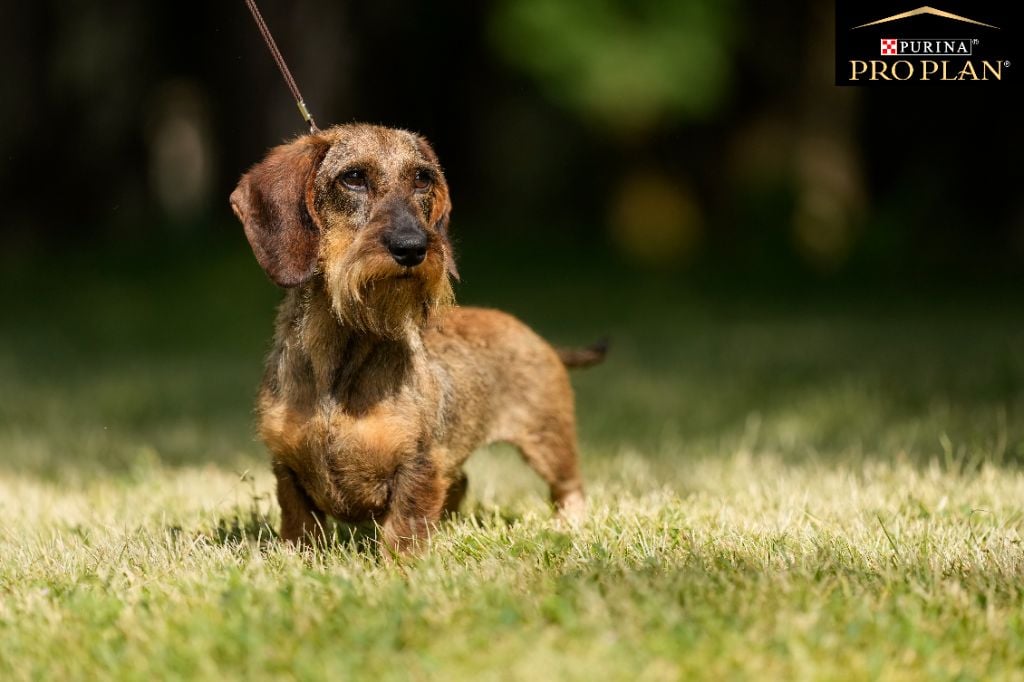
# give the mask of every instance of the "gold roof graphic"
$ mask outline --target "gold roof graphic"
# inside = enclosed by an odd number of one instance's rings
[[[991,28],[999,29],[999,27],[933,8],[929,6],[924,6],[919,8],[867,23],[853,28],[857,29],[887,23],[926,14]]]

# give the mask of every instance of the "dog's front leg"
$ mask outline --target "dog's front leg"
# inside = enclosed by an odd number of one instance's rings
[[[296,479],[294,473],[284,464],[275,464],[274,471],[277,478],[277,494],[281,512],[281,526],[280,535],[282,539],[300,546],[309,546],[325,539],[326,527],[326,515],[318,509]]]
[[[389,509],[382,525],[381,539],[383,552],[394,554],[412,553],[418,549],[440,519],[447,488],[435,465],[427,455],[419,455],[411,462],[400,467],[393,478]]]

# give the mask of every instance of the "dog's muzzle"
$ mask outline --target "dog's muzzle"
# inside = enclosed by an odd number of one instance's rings
[[[398,265],[409,267],[414,267],[422,263],[426,256],[428,243],[428,238],[426,233],[412,214],[407,211],[403,211],[394,216],[391,229],[384,234],[382,241]]]

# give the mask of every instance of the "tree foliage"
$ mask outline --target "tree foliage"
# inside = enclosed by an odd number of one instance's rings
[[[508,61],[537,80],[548,96],[593,122],[625,133],[646,130],[665,120],[685,120],[704,117],[712,113],[728,91],[732,76],[731,47],[736,17],[735,4],[730,0],[507,0],[497,6],[492,17],[493,38],[499,50]]]

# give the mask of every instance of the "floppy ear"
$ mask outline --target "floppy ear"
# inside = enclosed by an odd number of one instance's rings
[[[456,280],[460,282],[460,277],[455,260],[454,251],[448,231],[449,220],[452,207],[447,185],[442,179],[440,186],[441,193],[433,210],[434,214],[440,213],[439,217],[434,223],[434,229],[442,237],[445,266],[448,274]],[[420,153],[429,161],[436,166],[441,167],[436,154],[427,140],[422,136],[414,135]]]
[[[435,224],[435,229],[442,238],[445,267],[450,276],[457,281],[461,281],[455,260],[454,250],[449,236],[448,227],[451,209],[451,205],[446,191],[444,201],[444,209],[440,218]]]
[[[232,209],[242,224],[257,261],[275,283],[283,287],[293,287],[308,281],[316,270],[321,228],[313,207],[313,180],[329,145],[322,137],[310,135],[271,150],[264,160],[252,167],[242,178],[230,198]]]

